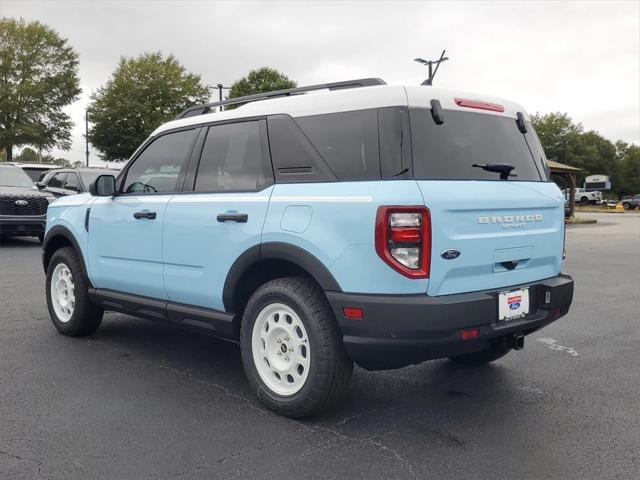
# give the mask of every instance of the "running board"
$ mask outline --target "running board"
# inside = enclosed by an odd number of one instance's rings
[[[195,328],[199,330],[227,340],[238,341],[238,333],[234,323],[234,315],[229,313],[201,307],[197,307],[120,292],[114,290],[89,288],[88,292],[91,302],[106,310],[119,312],[153,320],[167,321],[173,324],[190,328]]]

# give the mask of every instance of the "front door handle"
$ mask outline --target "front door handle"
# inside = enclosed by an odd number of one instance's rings
[[[217,221],[219,222],[234,221],[238,223],[246,223],[248,220],[248,214],[236,213],[232,214],[226,213],[228,214],[219,214],[217,217]]]
[[[152,220],[156,219],[156,212],[142,211],[138,212],[135,212],[133,215],[135,219],[148,219]]]

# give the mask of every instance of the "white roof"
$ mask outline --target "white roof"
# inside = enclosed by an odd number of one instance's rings
[[[289,96],[262,100],[249,103],[235,109],[199,115],[171,121],[160,126],[153,132],[152,136],[166,130],[186,126],[218,121],[255,116],[281,114],[286,114],[295,117],[395,106],[408,106],[430,108],[431,99],[439,100],[444,110],[460,110],[516,118],[516,112],[522,112],[528,118],[522,107],[514,102],[488,95],[422,86],[402,86],[382,85],[376,86],[343,89],[330,91],[324,90]],[[499,112],[461,107],[454,102],[456,98],[497,104],[504,107],[504,112]]]
[[[61,168],[61,166],[56,164],[36,163],[31,163],[11,162],[4,162],[2,163],[12,165],[23,168],[46,169],[54,169]]]

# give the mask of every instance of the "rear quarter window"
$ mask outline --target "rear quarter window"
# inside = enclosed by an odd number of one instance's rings
[[[378,140],[378,117],[377,110],[372,109],[301,117],[295,119],[299,126],[321,156],[339,180],[345,181],[354,180],[380,180],[380,160]]]
[[[535,156],[532,152],[525,136],[518,129],[515,119],[496,115],[448,110],[443,111],[444,122],[440,125],[435,124],[429,109],[410,109],[410,115],[414,176],[417,179],[452,180],[499,180],[500,174],[473,167],[473,164],[506,163],[515,167],[512,173],[516,175],[508,181],[536,181],[547,180],[541,165],[543,154],[534,142],[536,137],[530,136],[530,142],[536,151]]]

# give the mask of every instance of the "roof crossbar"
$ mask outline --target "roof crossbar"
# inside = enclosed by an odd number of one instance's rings
[[[180,119],[210,113],[214,107],[251,102],[273,98],[294,95],[312,91],[328,89],[329,90],[334,90],[363,87],[382,85],[387,85],[384,81],[378,78],[364,78],[359,79],[307,86],[262,93],[240,97],[233,98],[203,105],[198,105],[190,107],[181,112],[175,119]]]

